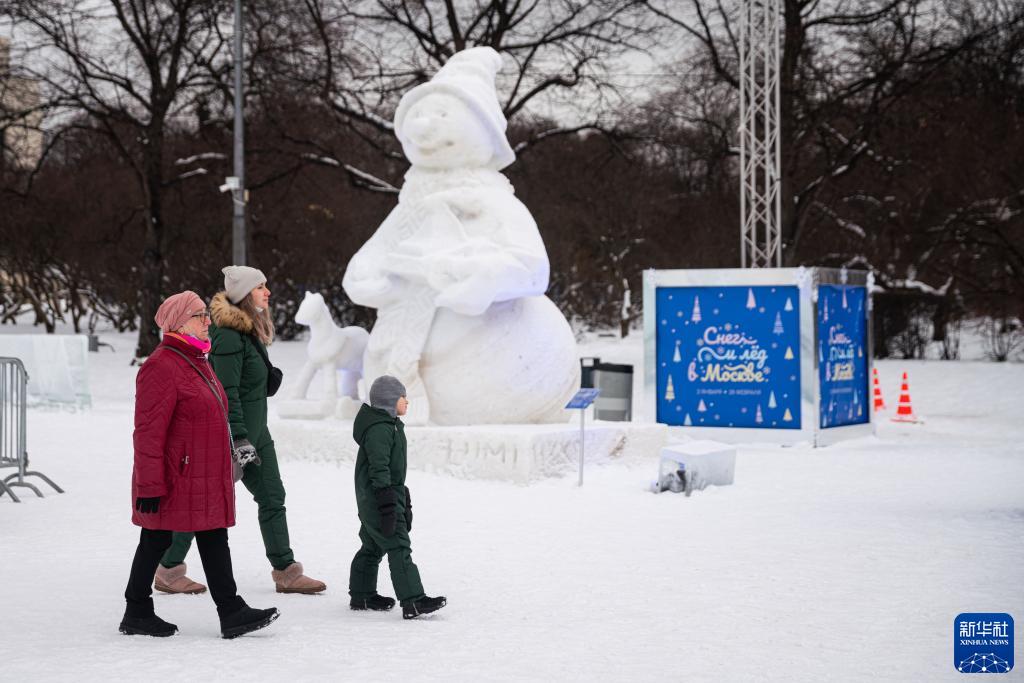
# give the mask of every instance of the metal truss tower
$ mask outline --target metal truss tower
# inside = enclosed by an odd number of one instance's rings
[[[739,128],[741,172],[741,264],[744,268],[781,267],[781,241],[780,80],[779,76],[781,56],[781,0],[741,0],[739,53],[740,65],[740,123]]]

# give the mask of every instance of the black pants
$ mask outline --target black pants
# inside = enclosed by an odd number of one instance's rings
[[[220,528],[211,530],[196,532],[195,537],[211,595],[221,616],[231,614],[244,606],[244,602],[238,597],[232,569],[227,529]],[[172,541],[172,531],[152,530],[143,528],[133,561],[129,580],[125,593],[127,603],[126,616],[144,617],[153,615],[152,585],[157,565]]]

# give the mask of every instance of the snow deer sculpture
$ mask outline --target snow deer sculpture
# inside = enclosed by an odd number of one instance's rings
[[[318,293],[307,292],[295,316],[295,322],[310,327],[310,337],[307,347],[307,359],[290,393],[290,400],[278,410],[282,417],[324,417],[336,411],[339,418],[352,418],[359,406],[358,382],[362,378],[363,358],[369,335],[367,331],[357,326],[339,327],[335,324],[322,295]],[[312,401],[305,399],[316,373],[321,371],[323,397]]]

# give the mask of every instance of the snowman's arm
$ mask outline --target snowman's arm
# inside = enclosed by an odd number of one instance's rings
[[[482,216],[478,225],[471,221],[466,222],[465,231],[470,237],[473,255],[462,267],[462,280],[472,280],[492,292],[492,301],[502,301],[514,298],[544,294],[548,285],[550,268],[546,250],[533,217],[522,203],[512,195],[488,193],[476,202],[482,204],[487,202],[500,213],[490,220],[496,220],[498,224],[488,223],[487,216]]]
[[[526,250],[505,248],[496,250],[473,261],[474,273],[469,279],[479,287],[489,290],[491,301],[503,301],[516,298],[543,294],[547,290],[549,275],[549,266],[546,258],[537,258],[536,254]]]
[[[343,288],[351,300],[357,304],[377,308],[391,302],[394,297],[393,291],[395,283],[389,277],[386,266],[388,259],[388,244],[394,241],[394,234],[398,227],[399,218],[396,207],[369,239],[353,256],[346,267],[342,282]]]

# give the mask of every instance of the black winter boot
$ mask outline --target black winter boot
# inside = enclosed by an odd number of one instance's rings
[[[224,639],[231,639],[266,627],[280,616],[278,608],[255,609],[248,606],[239,598],[241,608],[226,615],[221,615],[220,619],[222,635]]]
[[[403,619],[413,619],[423,615],[435,612],[446,605],[446,599],[444,596],[434,597],[424,597],[408,603],[403,603]]]
[[[376,594],[366,598],[357,598],[353,597],[350,601],[350,609],[360,611],[364,610],[385,611],[391,610],[397,602],[394,599]]]
[[[119,628],[120,633],[128,635],[144,635],[156,637],[168,637],[178,633],[178,627],[163,620],[154,614],[146,616],[128,616],[126,613],[121,622]]]

